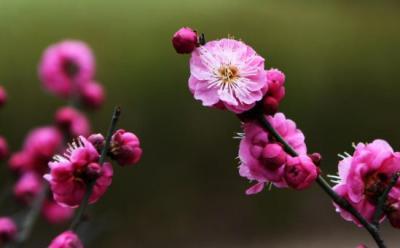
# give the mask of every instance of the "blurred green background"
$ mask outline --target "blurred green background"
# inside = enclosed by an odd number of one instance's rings
[[[230,113],[205,108],[193,99],[187,88],[189,56],[177,56],[171,45],[171,35],[182,26],[191,26],[206,34],[208,40],[224,37],[230,34],[253,46],[257,52],[266,58],[266,66],[281,68],[287,75],[287,95],[280,110],[296,122],[306,135],[309,151],[319,151],[324,157],[322,168],[325,173],[336,173],[337,153],[352,152],[351,143],[379,138],[388,139],[394,148],[400,147],[399,75],[400,55],[400,1],[234,0],[170,1],[86,0],[0,0],[0,83],[8,90],[9,102],[0,112],[0,133],[7,137],[13,150],[18,149],[26,133],[31,127],[51,123],[53,112],[66,103],[42,91],[37,75],[37,65],[42,52],[49,44],[67,38],[81,39],[89,43],[97,58],[97,79],[106,87],[108,100],[101,111],[90,114],[94,131],[105,131],[114,105],[122,105],[123,115],[119,126],[137,133],[143,142],[144,154],[141,164],[128,168],[117,168],[112,186],[102,200],[92,208],[93,223],[90,228],[95,234],[88,247],[352,247],[363,241],[372,246],[371,239],[366,232],[343,220],[335,212],[328,197],[316,186],[306,191],[274,190],[249,197],[243,194],[249,183],[238,175],[236,158],[238,141],[231,138],[241,129],[238,120]],[[27,247],[43,247],[65,227],[52,227],[40,221]],[[382,231],[393,248],[400,244],[400,234],[385,224]],[[2,169],[1,181],[9,175]]]

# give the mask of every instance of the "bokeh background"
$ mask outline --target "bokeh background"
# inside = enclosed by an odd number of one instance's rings
[[[0,133],[7,137],[13,150],[18,150],[26,133],[32,127],[51,123],[53,112],[65,102],[43,92],[37,76],[37,65],[43,49],[50,44],[66,38],[82,39],[91,45],[97,57],[97,79],[105,85],[108,98],[103,110],[89,115],[95,131],[105,131],[114,105],[122,105],[123,113],[119,126],[136,132],[141,138],[144,150],[142,162],[134,167],[116,169],[113,185],[103,199],[91,209],[92,223],[88,247],[344,247],[353,247],[362,242],[373,245],[366,232],[343,220],[336,214],[329,199],[317,186],[302,192],[275,189],[250,197],[243,195],[249,183],[238,175],[236,158],[239,141],[232,138],[241,129],[238,120],[230,113],[204,108],[190,96],[187,86],[189,56],[178,56],[171,46],[170,36],[181,26],[191,26],[206,34],[208,41],[230,35],[243,40],[266,58],[266,66],[281,68],[287,75],[287,96],[280,108],[287,116],[296,121],[305,134],[310,151],[317,151],[324,155],[322,167],[325,173],[336,173],[337,153],[352,152],[351,142],[370,141],[375,138],[386,138],[397,149],[400,145],[399,75],[400,55],[400,3],[396,1],[240,0],[149,0],[143,1],[109,0],[0,0],[0,83],[9,91],[9,104],[0,111]],[[40,220],[27,247],[43,247],[65,227],[52,227]],[[392,247],[398,247],[400,243],[399,231],[385,224],[382,232]],[[10,175],[3,168],[0,182]]]

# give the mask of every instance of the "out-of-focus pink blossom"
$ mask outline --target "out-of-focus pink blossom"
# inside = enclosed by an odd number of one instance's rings
[[[73,40],[66,40],[49,46],[44,52],[39,67],[39,74],[43,87],[48,91],[56,95],[57,96],[66,98],[77,94],[77,91],[79,87],[88,82],[93,78],[95,70],[95,61],[91,50],[85,42]]]
[[[7,95],[6,91],[3,86],[0,86],[0,107],[2,107],[7,101]]]
[[[371,143],[367,144],[360,143],[355,147],[355,151],[352,156],[348,155],[341,160],[338,167],[339,172],[336,180],[337,184],[333,189],[341,196],[347,199],[351,205],[357,209],[367,221],[372,221],[378,199],[389,185],[390,181],[394,174],[400,171],[400,153],[394,151],[386,141],[382,140],[375,140]],[[355,218],[346,211],[335,204],[337,210],[345,220],[352,221],[358,225],[361,226]],[[389,198],[396,198],[395,194],[399,193],[400,187],[400,183],[397,183],[392,189],[389,194]],[[382,222],[385,216],[383,215],[380,219]]]
[[[209,107],[226,108],[231,111],[238,114],[251,109],[255,106],[256,102],[262,99],[268,88],[264,66],[264,59],[255,52],[251,47],[240,41],[232,39],[222,39],[208,42],[203,46],[196,48],[193,52],[190,61],[190,68],[191,74],[189,80],[189,88],[195,99],[202,101],[203,105]]]
[[[277,69],[269,69],[271,70],[267,70],[266,77],[267,82],[268,86],[268,91],[264,97],[263,102],[263,109],[265,114],[275,114],[278,109],[279,104],[283,99],[285,95],[285,89],[284,85],[285,81],[285,77],[284,73]]]
[[[173,35],[172,42],[174,48],[175,48],[176,52],[182,54],[191,53],[195,48],[199,46],[197,34],[197,32],[188,27],[184,27],[180,29]]]
[[[54,224],[60,224],[64,223],[68,221],[72,218],[74,213],[74,209],[69,207],[64,207],[59,205],[53,200],[48,200],[44,202],[41,212],[42,212],[42,215],[49,223]]]
[[[287,184],[291,187],[295,189],[300,190],[308,188],[315,181],[319,174],[319,170],[308,155],[300,155],[295,157],[288,156],[287,161],[285,168],[285,172],[284,177]]]
[[[68,134],[72,137],[76,137],[81,135],[85,136],[89,135],[90,131],[90,125],[88,120],[86,116],[82,113],[76,109],[72,107],[63,107],[59,109],[58,109],[55,116],[55,121],[58,126]]]
[[[86,191],[87,185],[92,178],[92,171],[88,169],[90,164],[94,163],[98,163],[99,158],[99,154],[96,149],[86,138],[79,136],[77,140],[70,145],[64,156],[58,155],[54,156],[54,161],[49,162],[50,173],[45,175],[44,177],[50,184],[54,200],[62,206],[73,207],[77,207],[81,202]],[[89,199],[89,203],[94,203],[102,196],[110,185],[112,180],[113,170],[110,163],[104,163],[101,169],[100,176],[95,180],[92,194]]]
[[[84,104],[85,104],[90,107],[97,109],[97,108],[101,107],[104,102],[105,98],[105,93],[102,85],[94,81],[89,82],[81,85],[80,90],[79,88],[81,98]]]
[[[30,170],[29,165],[29,157],[26,152],[22,151],[20,151],[12,154],[8,162],[9,167],[11,171],[21,174],[22,172]]]
[[[49,248],[84,248],[84,247],[81,241],[77,235],[72,231],[65,231],[52,240],[52,241],[48,247]]]
[[[18,180],[14,186],[13,191],[14,195],[16,199],[23,203],[28,204],[39,194],[42,189],[43,185],[43,181],[41,177],[35,172],[30,171],[32,172],[26,172],[23,174],[21,176]]]
[[[0,137],[0,160],[3,160],[7,158],[9,154],[9,150],[7,142],[5,138],[1,136]]]
[[[7,217],[0,217],[0,244],[4,244],[15,239],[17,232],[17,227],[15,223],[11,218]]]
[[[113,135],[111,141],[111,157],[116,160],[119,164],[123,166],[128,165],[132,165],[138,163],[142,155],[142,150],[140,146],[140,142],[138,137],[134,133],[128,132],[122,129],[118,129]]]
[[[241,163],[239,170],[240,175],[247,178],[252,181],[257,181],[256,185],[247,191],[247,194],[257,193],[261,191],[266,183],[271,182],[277,187],[286,187],[288,186],[284,179],[286,158],[283,158],[283,151],[274,145],[272,149],[267,147],[271,147],[271,144],[276,144],[274,139],[255,121],[251,121],[243,124],[244,134],[240,143],[239,152],[239,156]],[[267,120],[277,131],[299,154],[304,155],[306,154],[307,150],[304,140],[305,139],[303,133],[297,128],[295,123],[287,118],[282,113],[278,113],[273,116],[267,116]],[[265,159],[269,156],[271,157],[275,155],[276,161]],[[271,149],[267,154],[265,149]]]

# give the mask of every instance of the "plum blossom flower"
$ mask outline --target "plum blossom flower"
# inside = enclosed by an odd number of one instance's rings
[[[18,180],[15,185],[13,189],[13,192],[16,199],[23,203],[28,204],[37,196],[42,189],[43,185],[42,179],[36,172],[30,171],[29,172],[25,172]]]
[[[91,50],[85,42],[73,40],[66,40],[49,46],[44,52],[39,67],[39,76],[42,82],[43,87],[48,91],[60,97],[68,98],[75,94],[79,86],[88,82],[93,78],[95,70],[95,61]]]
[[[138,137],[134,133],[128,132],[122,129],[118,129],[113,135],[111,141],[110,153],[111,157],[117,161],[121,166],[136,164],[140,159],[142,155],[142,150],[140,146],[140,142]]]
[[[180,29],[173,35],[172,42],[174,48],[175,48],[176,52],[181,54],[190,53],[197,47],[199,46],[197,32],[188,27],[184,27]]]
[[[264,66],[264,59],[255,52],[251,47],[240,41],[232,39],[222,39],[209,42],[195,49],[192,53],[190,61],[190,69],[189,88],[195,99],[201,101],[204,106],[221,108],[225,108],[237,114],[244,112],[254,107],[256,102],[262,99],[268,88]]]
[[[245,177],[252,181],[256,181],[258,182],[245,193],[250,194],[254,194],[260,192],[264,187],[266,183],[271,183],[277,187],[288,187],[284,177],[285,173],[285,166],[288,155],[285,153],[286,158],[282,158],[283,150],[274,145],[273,149],[271,148],[271,144],[277,144],[273,138],[255,121],[251,121],[243,124],[244,134],[241,140],[239,150],[239,158],[241,163],[239,167],[239,174],[243,177]],[[307,151],[304,134],[298,129],[293,121],[288,119],[281,113],[277,113],[273,116],[268,116],[266,117],[269,122],[286,141],[301,155],[305,155]],[[274,156],[280,159],[274,160],[269,159]]]
[[[15,223],[11,218],[7,217],[0,217],[0,244],[2,244],[6,243],[15,239],[17,232],[17,227]]]
[[[284,177],[287,184],[291,187],[295,189],[300,190],[308,188],[316,179],[319,173],[319,170],[314,163],[310,157],[306,155],[301,155],[294,157],[288,156],[287,161],[285,168],[285,172]]]
[[[69,207],[65,207],[61,206],[51,199],[52,200],[46,200],[43,205],[41,212],[45,220],[52,224],[61,224],[66,222],[72,218],[74,213],[74,209]]]
[[[53,161],[49,162],[50,172],[43,177],[50,183],[50,184],[54,200],[62,206],[71,207],[77,207],[82,200],[86,191],[88,183],[94,180],[93,192],[89,199],[89,203],[91,204],[97,201],[106,191],[112,181],[113,170],[110,163],[104,163],[102,166],[98,165],[99,154],[95,147],[85,138],[83,136],[79,136],[76,141],[69,145],[69,147],[64,155],[58,155],[54,156]],[[99,174],[97,178],[93,178],[93,168],[96,168],[96,172]]]
[[[94,81],[90,81],[86,83],[81,85],[79,91],[81,99],[83,103],[90,107],[97,109],[98,108],[104,103],[105,97],[105,93],[102,85]]]
[[[5,138],[1,136],[0,137],[0,160],[2,160],[7,158],[9,154],[9,150],[7,142]]]
[[[84,247],[81,240],[79,238],[73,231],[65,231],[52,240],[52,241],[48,247],[49,248],[84,248]]]
[[[333,188],[338,194],[348,200],[350,204],[360,212],[365,219],[372,221],[378,199],[387,187],[394,174],[400,171],[400,153],[394,151],[386,141],[379,139],[367,144],[361,143],[356,145],[353,155],[347,154],[343,158],[339,163],[338,168],[338,176],[332,176],[337,184]],[[345,220],[352,221],[359,226],[361,226],[359,222],[349,213],[335,204],[336,210]],[[398,182],[392,189],[389,194],[389,199],[394,199],[400,190],[400,185]],[[381,216],[380,222],[384,220],[385,216]]]
[[[272,69],[274,68],[267,70],[266,74],[266,78],[268,86],[268,91],[264,97],[263,100],[263,109],[265,114],[275,114],[278,109],[279,104],[283,99],[285,95],[285,89],[284,85],[285,81],[285,74],[279,70],[277,69]]]
[[[90,125],[88,120],[86,116],[82,113],[76,109],[72,107],[63,107],[59,109],[58,109],[55,115],[55,121],[57,125],[58,126],[68,134],[72,137],[76,137],[81,135],[85,136],[89,135],[90,131]]]

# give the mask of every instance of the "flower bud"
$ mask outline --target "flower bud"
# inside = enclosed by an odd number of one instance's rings
[[[400,202],[396,202],[392,204],[391,204],[389,208],[389,211],[386,212],[386,214],[388,218],[391,225],[396,228],[400,228]]]
[[[319,166],[322,159],[322,155],[321,157],[320,153],[311,153],[313,154],[309,154],[309,156],[313,162],[316,166]]]
[[[57,110],[55,117],[55,121],[58,127],[65,131],[66,132],[72,137],[76,137],[80,135],[86,136],[89,134],[90,130],[90,125],[88,120],[85,115],[74,108],[70,107],[62,107]]]
[[[31,203],[34,198],[38,195],[42,188],[42,181],[41,179],[36,173],[32,172],[26,172],[19,178],[15,185],[13,189],[14,196],[15,196],[17,200],[25,204],[27,204]]]
[[[361,244],[356,247],[357,248],[368,248],[366,245],[362,244]]]
[[[3,160],[7,158],[9,154],[9,151],[7,142],[4,137],[1,137],[0,135],[0,160]]]
[[[274,97],[269,96],[265,96],[262,103],[263,103],[263,108],[264,114],[271,115],[275,114],[276,113],[278,109],[279,103]]]
[[[268,90],[266,94],[263,99],[263,107],[264,113],[270,115],[276,113],[278,109],[279,105],[279,104],[283,99],[285,95],[285,90],[284,86],[285,80],[285,76],[282,72],[277,69],[271,69],[266,71],[266,76],[267,80]]]
[[[105,140],[104,136],[100,133],[96,133],[98,134],[93,134],[88,137],[88,141],[94,146],[99,153],[100,153],[103,148],[105,144]]]
[[[180,29],[179,29],[174,35],[172,39],[172,43],[177,53],[182,54],[191,53],[195,48],[199,46],[197,32],[188,27],[184,27]]]
[[[306,155],[300,155],[296,157],[292,157],[288,156],[287,161],[285,168],[284,176],[285,180],[289,186],[295,189],[300,190],[307,188],[315,181],[319,173],[319,171],[311,159],[311,158]]]
[[[23,173],[21,172],[28,170],[29,160],[29,158],[26,152],[22,151],[20,151],[12,154],[8,162],[9,168],[12,171],[19,174],[19,173]]]
[[[15,223],[11,218],[7,217],[0,217],[0,244],[4,244],[15,239],[17,232],[17,227]]]
[[[101,176],[102,172],[102,166],[100,164],[96,163],[89,163],[86,170],[86,178],[91,181],[95,180]]]
[[[5,87],[0,86],[0,107],[2,107],[7,101],[7,94],[4,88]]]
[[[77,235],[72,231],[65,231],[59,235],[54,239],[52,241],[48,248],[82,248],[84,247],[81,241]]]
[[[82,85],[80,89],[80,93],[82,101],[88,106],[96,109],[100,107],[104,103],[105,97],[103,86],[96,82],[92,81]]]
[[[266,145],[261,154],[262,158],[261,158],[264,164],[268,169],[273,170],[274,170],[280,167],[286,162],[286,158],[287,156],[281,145],[275,143],[271,143]]]
[[[142,150],[140,146],[140,142],[138,137],[134,133],[128,132],[122,129],[118,129],[113,135],[111,141],[111,157],[118,162],[122,166],[128,165],[135,164],[140,160],[142,154]]]

